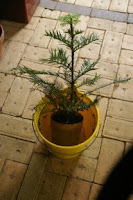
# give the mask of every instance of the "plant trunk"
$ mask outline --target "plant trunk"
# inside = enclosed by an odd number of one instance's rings
[[[73,104],[74,98],[74,55],[73,42],[74,38],[73,29],[73,24],[71,23],[70,27],[71,25],[71,49],[72,63],[72,67],[71,71],[72,75],[71,86],[71,101]]]

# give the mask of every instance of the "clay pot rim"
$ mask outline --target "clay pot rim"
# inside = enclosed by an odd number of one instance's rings
[[[0,23],[0,38],[3,38],[4,41],[4,30],[2,25]]]

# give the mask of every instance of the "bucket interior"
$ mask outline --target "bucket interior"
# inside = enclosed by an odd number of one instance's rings
[[[78,112],[81,113],[83,117],[83,124],[81,130],[81,132],[79,140],[79,144],[82,143],[91,137],[91,136],[94,132],[96,128],[98,119],[96,108],[97,107],[93,106],[88,110]],[[43,111],[39,113],[41,114],[40,115],[38,121],[38,126],[41,133],[48,141],[52,142],[51,131],[51,117],[52,113],[44,114]]]

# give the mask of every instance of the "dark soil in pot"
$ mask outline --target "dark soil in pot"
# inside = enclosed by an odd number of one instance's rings
[[[71,112],[67,113],[69,112],[63,112],[59,111],[55,113],[52,115],[52,120],[53,120],[60,123],[65,124],[75,124],[81,122],[83,119],[83,117],[80,113],[76,112]]]

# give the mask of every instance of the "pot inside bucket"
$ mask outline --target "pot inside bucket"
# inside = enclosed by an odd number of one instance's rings
[[[83,116],[79,113],[71,113],[67,115],[69,116],[63,116],[67,113],[54,113],[51,117],[51,130],[52,142],[55,144],[63,146],[71,146],[76,145],[80,143],[80,138],[81,130],[83,122]],[[69,121],[70,117],[72,119]],[[62,121],[63,121],[63,123],[59,122]],[[67,123],[68,121],[70,123]],[[65,121],[66,123],[64,123]],[[64,120],[65,119],[67,120]]]
[[[39,103],[36,111],[34,115],[34,124],[37,132],[40,137],[42,138],[47,149],[55,156],[62,159],[71,159],[78,156],[82,151],[86,149],[87,145],[92,142],[92,139],[96,134],[98,130],[99,122],[99,112],[97,106],[91,106],[88,110],[80,111],[79,112],[83,117],[83,119],[80,136],[78,145],[66,146],[57,145],[52,142],[52,137],[51,118],[52,112],[50,112],[46,114],[43,110],[45,110],[45,98],[43,98]],[[84,97],[84,102],[91,102],[92,100],[87,96]],[[51,106],[48,110],[52,110]]]

